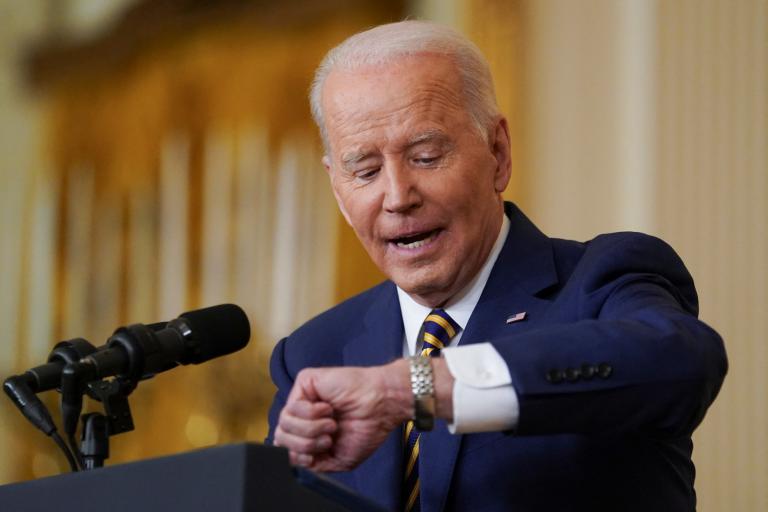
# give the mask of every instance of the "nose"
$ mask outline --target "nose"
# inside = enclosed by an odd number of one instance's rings
[[[390,213],[404,213],[420,206],[422,202],[422,198],[418,188],[417,178],[412,171],[396,163],[390,163],[385,170],[385,177],[386,177],[383,206],[384,210]]]

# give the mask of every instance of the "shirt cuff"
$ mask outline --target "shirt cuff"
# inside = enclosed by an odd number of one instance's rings
[[[453,390],[453,422],[447,426],[451,433],[465,433],[512,430],[517,426],[519,415],[519,404],[517,395],[512,385],[510,373],[504,360],[489,342],[469,345],[446,348],[441,351],[450,372],[455,380]]]

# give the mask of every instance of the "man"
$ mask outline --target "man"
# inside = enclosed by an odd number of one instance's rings
[[[474,46],[451,30],[432,23],[409,21],[383,26],[353,36],[328,54],[316,74],[310,100],[327,150],[323,162],[340,209],[369,254],[390,280],[341,304],[305,324],[275,347],[270,368],[278,390],[270,415],[269,441],[288,448],[293,463],[324,471],[391,510],[695,510],[691,435],[719,390],[728,364],[720,337],[696,318],[697,300],[691,277],[673,250],[656,238],[630,233],[604,235],[584,244],[547,238],[513,205],[501,201],[511,173],[507,121],[497,110],[488,66]],[[439,419],[430,432],[432,415]]]

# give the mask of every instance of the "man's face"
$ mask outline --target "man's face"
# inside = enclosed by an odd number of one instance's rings
[[[330,152],[324,159],[339,206],[373,261],[389,278],[420,303],[432,307],[444,304],[464,288],[479,271],[494,243],[501,225],[503,206],[501,195],[509,179],[509,144],[506,121],[501,117],[490,131],[488,142],[484,141],[466,108],[458,74],[451,60],[444,56],[425,54],[400,59],[393,63],[365,67],[353,71],[335,70],[326,78],[322,100]]]

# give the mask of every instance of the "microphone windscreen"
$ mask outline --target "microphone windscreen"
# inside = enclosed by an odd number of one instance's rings
[[[241,349],[247,345],[250,337],[250,325],[246,314],[239,306],[232,304],[223,304],[183,313],[179,316],[185,319],[189,326],[191,332],[188,336],[196,342],[197,348],[194,354],[190,354],[186,361],[182,361],[183,364],[198,364],[213,358],[225,355]]]

